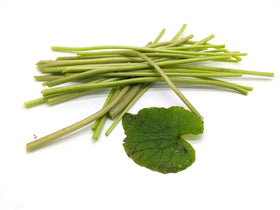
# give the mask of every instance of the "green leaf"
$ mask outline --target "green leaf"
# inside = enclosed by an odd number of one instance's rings
[[[122,123],[125,131],[126,137],[123,142],[124,148],[128,156],[134,160],[134,162],[149,169],[163,173],[175,173],[183,170],[192,164],[195,160],[195,152],[191,145],[182,138],[183,135],[190,134],[199,134],[203,133],[203,122],[201,118],[195,114],[181,107],[174,106],[167,109],[165,108],[157,108],[155,107],[142,109],[135,115],[127,113],[123,118]]]

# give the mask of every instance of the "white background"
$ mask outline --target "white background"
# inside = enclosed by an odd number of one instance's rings
[[[23,0],[0,0],[0,48],[1,70],[0,83],[1,99],[0,120],[1,124],[0,141],[0,210],[43,210],[136,209],[213,209],[217,210],[280,209],[280,180],[279,163],[280,159],[279,110],[279,46],[280,0],[246,1],[242,0],[228,1],[211,0],[183,1],[176,0],[168,1],[129,1],[121,0],[87,1],[51,0],[47,1]],[[136,165],[125,153],[121,143],[125,136],[121,124],[108,137],[102,136],[96,143],[91,140],[91,131],[89,126],[47,147],[29,154],[25,152],[25,144],[34,139],[34,135],[40,137],[73,123],[95,112],[102,106],[107,93],[101,92],[59,105],[51,107],[44,105],[29,109],[23,108],[23,102],[40,96],[41,83],[34,81],[33,75],[39,74],[34,65],[40,59],[53,59],[60,54],[50,51],[50,45],[83,46],[117,44],[142,46],[155,38],[163,27],[167,30],[163,40],[168,40],[177,32],[184,23],[188,24],[186,33],[195,35],[195,41],[214,33],[217,37],[210,42],[217,44],[225,44],[229,50],[237,50],[249,53],[240,64],[223,66],[252,70],[272,72],[276,73],[274,78],[247,77],[230,81],[254,87],[254,91],[245,96],[231,91],[201,88],[196,89],[179,87],[182,91],[204,117],[205,131],[201,137],[191,142],[196,151],[196,161],[190,168],[176,174],[164,175]],[[154,106],[160,107],[183,106],[181,102],[167,86],[151,88],[129,112],[136,113],[142,108]]]

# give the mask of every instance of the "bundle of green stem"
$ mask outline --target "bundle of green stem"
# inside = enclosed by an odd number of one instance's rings
[[[212,44],[208,42],[215,37],[211,35],[199,41],[193,41],[194,34],[183,37],[184,32],[187,25],[185,23],[175,36],[169,41],[159,42],[165,31],[164,28],[153,42],[149,42],[145,47],[111,45],[87,47],[67,47],[53,46],[51,50],[56,51],[68,52],[73,55],[65,57],[57,57],[56,60],[41,60],[36,64],[42,75],[33,77],[38,81],[42,81],[44,86],[51,87],[41,91],[43,97],[25,102],[25,107],[31,107],[39,104],[46,103],[52,105],[92,93],[92,90],[99,88],[112,88],[102,108],[96,113],[74,124],[41,138],[27,144],[26,149],[30,151],[37,149],[63,136],[94,122],[92,129],[94,131],[93,139],[97,139],[108,117],[115,120],[105,134],[108,135],[134,103],[135,103],[152,84],[158,82],[166,82],[174,92],[190,110],[200,116],[200,114],[178,89],[175,84],[181,83],[206,85],[205,86],[216,86],[237,91],[246,96],[252,87],[237,84],[218,79],[222,77],[241,77],[244,75],[251,75],[273,77],[274,73],[252,71],[227,68],[220,68],[209,65],[210,61],[219,62],[229,62],[237,63],[241,61],[241,56],[245,56],[248,54],[235,51],[230,51],[226,49],[224,44],[220,45]],[[208,65],[203,64],[206,61]]]

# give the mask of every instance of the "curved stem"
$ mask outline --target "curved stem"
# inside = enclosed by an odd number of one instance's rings
[[[90,123],[106,114],[114,105],[118,103],[118,102],[122,97],[128,90],[130,86],[126,86],[128,87],[123,88],[119,95],[114,98],[108,105],[97,112],[82,120],[78,122],[59,130],[46,136],[31,142],[26,145],[26,151],[30,152],[31,151],[38,149],[55,140],[59,138],[75,131],[85,126]]]
[[[190,55],[206,55],[210,56],[213,55],[217,55],[217,53],[205,52],[189,51],[171,50],[155,48],[145,47],[130,46],[120,45],[105,45],[103,46],[81,47],[69,47],[57,46],[53,46],[52,49],[54,51],[88,51],[95,50],[114,49],[120,49],[133,50],[143,52],[157,52],[174,53],[178,53]],[[221,53],[221,55],[225,55],[236,56],[236,55],[241,56],[241,55],[246,57],[247,53],[242,53],[228,52],[224,52],[226,53]],[[76,54],[81,55],[91,55],[92,52],[79,52]]]
[[[140,56],[138,57],[140,57],[147,61],[150,65],[154,67],[157,72],[159,73],[169,86],[175,93],[183,102],[190,110],[202,118],[202,117],[198,111],[195,108],[189,101],[181,92],[174,84],[170,79],[159,66],[150,59],[150,58],[143,54],[139,52],[136,53]]]
[[[55,60],[45,64],[37,65],[38,70],[42,70],[47,67],[70,66],[73,65],[96,64],[100,64],[115,63],[137,62],[142,62],[143,60],[138,58],[132,57],[108,57],[104,58],[97,58],[89,59],[71,60]]]
[[[81,84],[77,85],[65,86],[47,89],[46,90],[42,90],[41,93],[45,96],[43,97],[50,95],[62,94],[79,91],[95,89],[96,88],[111,87],[125,85],[140,83],[165,81],[160,77],[141,77],[139,78],[135,78],[125,79],[117,81],[107,82],[102,82],[94,84],[86,83],[88,84]],[[174,77],[176,78],[169,78],[174,82],[184,83],[203,84],[221,86],[225,85],[221,84],[218,82],[211,81],[203,79],[183,78],[178,78]],[[244,94],[244,92],[238,89],[238,91]],[[225,86],[230,88],[234,86]],[[233,83],[230,84],[234,85]]]
[[[207,66],[191,65],[187,64],[189,65],[178,65],[173,67],[175,67],[188,69],[197,70],[209,71],[218,72],[222,72],[239,73],[248,75],[261,76],[274,77],[274,73],[272,72],[262,72],[258,71],[244,70],[237,69],[225,68],[215,67]]]

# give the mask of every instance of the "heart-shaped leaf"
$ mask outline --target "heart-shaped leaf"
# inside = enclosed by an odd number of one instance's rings
[[[192,164],[195,160],[195,152],[191,145],[182,138],[183,135],[190,134],[199,134],[203,133],[203,122],[201,118],[195,114],[181,107],[174,106],[167,109],[165,108],[157,108],[155,107],[142,109],[135,115],[127,113],[122,120],[125,131],[126,137],[123,142],[123,145],[128,156],[134,160],[134,162],[149,169],[163,173],[174,173],[183,170]]]

